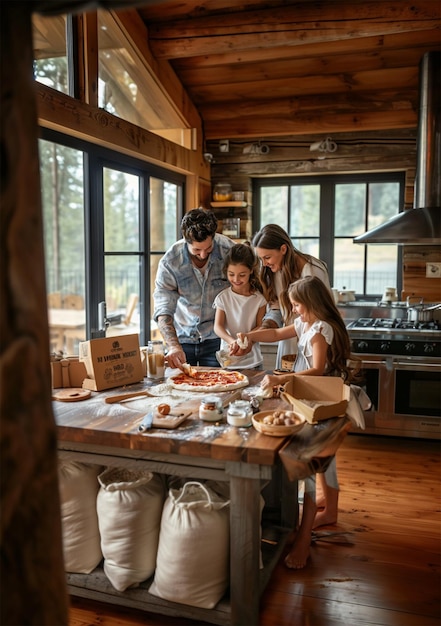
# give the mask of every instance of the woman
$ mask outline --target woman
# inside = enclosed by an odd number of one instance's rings
[[[293,322],[293,315],[288,296],[289,285],[299,279],[308,276],[318,276],[330,291],[330,284],[326,266],[322,261],[299,251],[293,245],[291,239],[286,231],[276,224],[268,224],[259,230],[255,235],[252,241],[253,246],[262,263],[259,278],[261,282],[264,296],[269,303],[265,317],[262,324],[262,328],[276,328]],[[276,362],[276,368],[280,368],[283,355],[297,353],[295,338],[279,341]]]

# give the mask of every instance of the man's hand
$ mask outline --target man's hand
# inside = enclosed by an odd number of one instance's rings
[[[186,356],[180,345],[173,347],[168,350],[166,360],[167,358],[168,367],[173,368],[177,368],[182,369],[182,365],[187,362]]]

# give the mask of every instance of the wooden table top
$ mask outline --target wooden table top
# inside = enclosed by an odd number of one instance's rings
[[[147,390],[152,386],[147,381],[127,387],[92,393],[91,398],[77,402],[63,402],[55,401],[53,405],[58,429],[58,438],[60,442],[74,442],[113,447],[129,450],[141,450],[214,459],[218,460],[251,463],[261,465],[274,465],[278,459],[278,452],[287,441],[288,437],[274,437],[261,434],[252,427],[246,428],[236,428],[226,423],[226,410],[222,422],[208,422],[200,420],[198,413],[200,400],[206,393],[191,393],[192,399],[186,398],[180,406],[193,412],[180,426],[172,430],[157,427],[140,434],[138,428],[145,414],[149,412],[152,402],[151,398],[138,398],[130,402],[111,404],[105,402],[106,397],[127,392]],[[245,370],[251,386],[258,385],[266,372],[255,370]],[[264,400],[261,410],[270,410],[277,407],[290,408],[281,399]],[[232,399],[239,397],[242,390],[218,393],[226,407]]]

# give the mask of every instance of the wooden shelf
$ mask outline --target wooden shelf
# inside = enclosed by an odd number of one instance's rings
[[[246,208],[247,206],[247,202],[243,201],[234,201],[218,202],[212,201],[211,203],[211,207],[216,208]]]

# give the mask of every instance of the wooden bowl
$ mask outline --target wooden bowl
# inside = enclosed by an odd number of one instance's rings
[[[306,422],[303,417],[296,414],[292,411],[284,411],[284,413],[295,419],[295,423],[291,425],[277,425],[264,423],[264,418],[273,414],[276,410],[269,410],[256,413],[252,418],[252,422],[255,429],[262,434],[279,437],[285,437],[296,433],[302,429]]]

